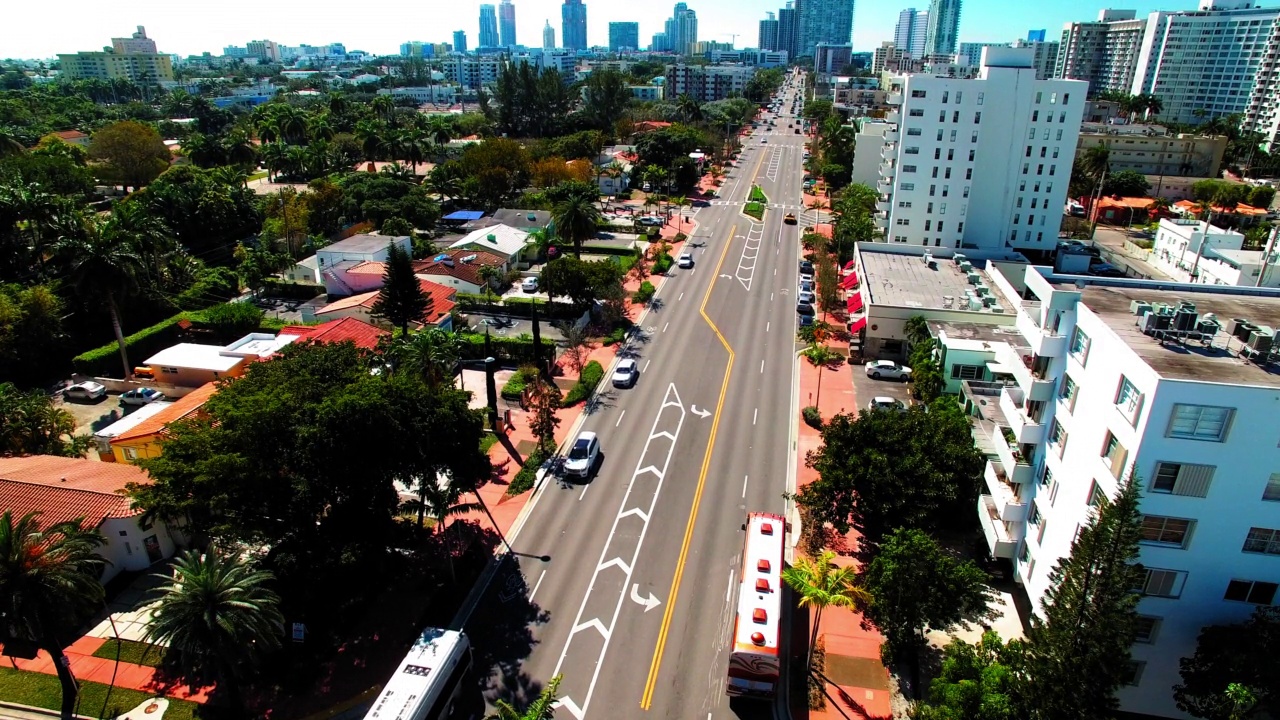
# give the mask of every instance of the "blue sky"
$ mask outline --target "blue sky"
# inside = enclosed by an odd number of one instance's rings
[[[243,45],[247,40],[267,38],[288,45],[344,42],[348,48],[380,53],[394,53],[405,40],[449,41],[454,30],[465,29],[473,47],[478,36],[478,0],[376,0],[372,3],[329,0],[222,0],[196,3],[185,0],[130,0],[114,3],[97,0],[62,0],[52,7],[33,0],[10,0],[5,30],[0,35],[0,57],[43,58],[62,52],[97,49],[110,43],[110,37],[130,35],[135,25],[144,24],[161,51],[187,55],[209,50],[217,55],[226,44]],[[1026,36],[1028,29],[1045,28],[1055,37],[1067,21],[1093,19],[1106,4],[1065,0],[1010,2],[1003,0],[965,0],[961,20],[960,41],[1007,41]],[[738,47],[755,46],[759,19],[782,4],[779,0],[686,0],[699,16],[699,39],[726,41],[736,32]],[[608,21],[638,21],[644,44],[671,13],[671,3],[633,2],[622,0],[588,0],[588,42],[606,45]],[[855,10],[854,49],[868,51],[891,36],[898,11],[914,5],[860,0]],[[515,0],[519,42],[540,47],[544,21],[550,19],[560,41],[560,0]],[[1141,14],[1158,9],[1173,10],[1194,9],[1196,0],[1171,0],[1167,2],[1117,0],[1111,7],[1134,8]],[[914,4],[919,9],[927,8],[927,0]]]

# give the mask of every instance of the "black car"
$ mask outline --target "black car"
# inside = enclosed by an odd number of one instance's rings
[[[690,203],[692,207],[707,207],[711,204],[705,200],[694,200]]]
[[[813,264],[808,260],[803,260],[803,259],[799,261],[799,272],[806,274],[813,274],[814,270]]]
[[[801,316],[814,316],[816,312],[812,304],[800,302],[801,303],[797,303],[796,310],[797,314]]]

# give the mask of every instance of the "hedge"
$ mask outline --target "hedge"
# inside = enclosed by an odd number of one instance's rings
[[[274,279],[266,279],[264,286],[264,293],[273,297],[308,301],[320,295],[326,294],[326,288],[322,285],[307,283],[287,282]]]
[[[536,481],[536,473],[548,456],[538,447],[526,459],[519,471],[509,484],[505,492],[508,496],[518,495],[532,488]]]
[[[500,394],[504,399],[511,400],[517,400],[521,399],[531,377],[526,368],[521,368],[512,375],[502,387]]]
[[[532,338],[526,336],[516,337],[490,336],[490,348],[495,358],[502,362],[519,364],[530,363],[535,360],[534,356]],[[484,335],[476,333],[458,333],[461,344],[461,359],[466,360],[484,359]],[[542,340],[544,358],[554,352],[555,342],[545,336]]]
[[[653,297],[656,292],[655,286],[650,282],[646,280],[639,287],[632,295],[632,301],[636,303],[643,304],[648,303]]]
[[[559,302],[549,303],[539,298],[514,297],[506,299],[502,304],[489,303],[484,296],[466,293],[456,293],[455,302],[460,311],[466,313],[484,313],[513,316],[523,319],[528,319],[530,315],[529,305],[536,303],[539,307],[539,318],[545,320],[577,320],[586,311],[573,305]]]
[[[564,398],[564,405],[571,405],[586,400],[603,378],[604,370],[599,361],[589,361],[583,368],[578,381]]]

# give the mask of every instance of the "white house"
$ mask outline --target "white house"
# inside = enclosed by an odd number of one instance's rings
[[[295,264],[285,269],[282,274],[289,282],[320,284],[321,279],[317,255],[313,255],[297,261]]]
[[[1193,218],[1161,219],[1155,236],[1149,262],[1175,280],[1207,284],[1255,287],[1280,287],[1280,270],[1275,253],[1243,249],[1244,236],[1236,231],[1217,227]]]
[[[499,255],[505,258],[508,265],[517,268],[523,261],[528,244],[529,233],[503,224],[498,224],[475,230],[452,244],[448,249],[480,250]]]
[[[437,104],[454,104],[457,98],[458,87],[454,85],[444,84],[440,85],[399,87],[389,89],[383,88],[376,92],[380,95],[389,95],[395,99],[409,98],[420,104],[432,103]]]
[[[389,246],[394,243],[408,254],[412,254],[412,239],[408,236],[399,236],[393,237],[369,234],[357,234],[317,250],[316,258],[321,280],[329,294],[342,296],[355,294],[363,290],[349,284],[347,274],[362,263],[385,261],[389,255]]]

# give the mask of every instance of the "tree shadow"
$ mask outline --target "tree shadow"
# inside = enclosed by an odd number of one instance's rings
[[[508,557],[502,560],[503,566],[491,583],[490,590],[471,616],[465,629],[473,643],[476,687],[487,703],[491,704],[500,699],[520,708],[537,697],[543,686],[522,669],[523,662],[532,652],[538,642],[534,636],[534,627],[549,622],[550,613],[529,600],[529,588],[517,561]],[[542,563],[537,560],[524,560],[529,562]]]

